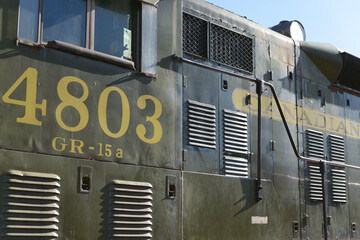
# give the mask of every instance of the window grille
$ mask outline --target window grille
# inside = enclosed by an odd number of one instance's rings
[[[253,72],[253,39],[249,37],[211,23],[210,38],[210,60],[218,63],[251,73]]]
[[[188,54],[203,58],[207,58],[207,23],[206,21],[188,14],[184,13],[183,16],[183,51]]]

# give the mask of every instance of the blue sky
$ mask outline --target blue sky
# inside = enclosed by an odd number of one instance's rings
[[[273,26],[277,24],[282,20],[297,20],[301,22],[305,29],[307,41],[330,43],[356,56],[360,57],[360,25],[360,0],[304,0],[300,1],[286,0],[206,0],[209,2],[242,16],[244,16],[261,25],[267,27]]]

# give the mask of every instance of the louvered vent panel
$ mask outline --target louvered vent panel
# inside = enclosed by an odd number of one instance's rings
[[[143,240],[152,238],[152,186],[150,183],[142,182],[134,182],[130,181],[114,180],[111,185],[110,196],[110,225],[110,239],[132,239]]]
[[[307,153],[308,157],[315,158],[323,159],[324,157],[324,148],[323,133],[317,131],[311,130],[307,130],[306,133]],[[319,166],[308,163],[309,177],[309,196],[312,201],[322,201],[322,185],[320,168]]]
[[[192,100],[188,100],[188,144],[194,146],[215,149],[216,147],[216,107],[212,105],[198,102]]]
[[[331,172],[331,180],[332,198],[333,202],[338,203],[347,203],[347,190],[346,173],[344,168],[332,167]],[[345,164],[345,145],[344,138],[339,136],[333,135],[329,135],[329,152],[330,160],[340,162]]]
[[[211,23],[210,34],[210,60],[231,67],[251,73],[253,72],[253,39],[241,34],[219,26]]]
[[[5,178],[5,188],[3,193],[2,228],[2,239],[58,239],[58,227],[60,183],[60,177],[56,175],[51,174],[17,171],[13,170],[8,172]]]
[[[201,19],[190,15],[183,12],[183,49],[184,53],[185,53],[203,58],[207,58],[207,21]]]
[[[248,160],[244,158],[238,157],[228,156],[224,156],[224,171],[226,176],[230,176],[247,178],[249,177],[248,162]]]
[[[247,115],[239,112],[223,109],[223,128],[224,150],[225,153],[229,153],[247,155],[248,153],[248,124]]]
[[[345,149],[344,138],[339,136],[333,135],[329,135],[329,152],[330,160],[344,163],[345,161]]]
[[[346,203],[347,201],[347,193],[346,188],[347,190],[346,184],[347,186],[346,179],[346,175],[345,170],[332,168],[331,171],[332,185],[331,183],[332,189],[332,196],[333,202],[338,203]]]

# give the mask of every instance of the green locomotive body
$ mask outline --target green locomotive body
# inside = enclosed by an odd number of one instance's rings
[[[0,0],[0,7],[0,99],[0,133],[1,239],[269,239],[360,239],[358,224],[360,220],[358,199],[360,195],[360,151],[358,147],[360,138],[360,88],[356,82],[360,67],[358,58],[331,45],[298,41],[261,26],[245,18],[201,0],[51,0]]]

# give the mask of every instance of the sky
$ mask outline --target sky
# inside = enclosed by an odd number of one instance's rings
[[[281,20],[297,20],[301,22],[305,29],[306,35],[306,41],[316,42],[329,43],[355,56],[360,57],[360,25],[360,11],[360,0],[304,0],[300,1],[286,0],[206,0],[209,2],[242,16],[246,16],[249,19],[265,27],[271,27],[278,24]]]

